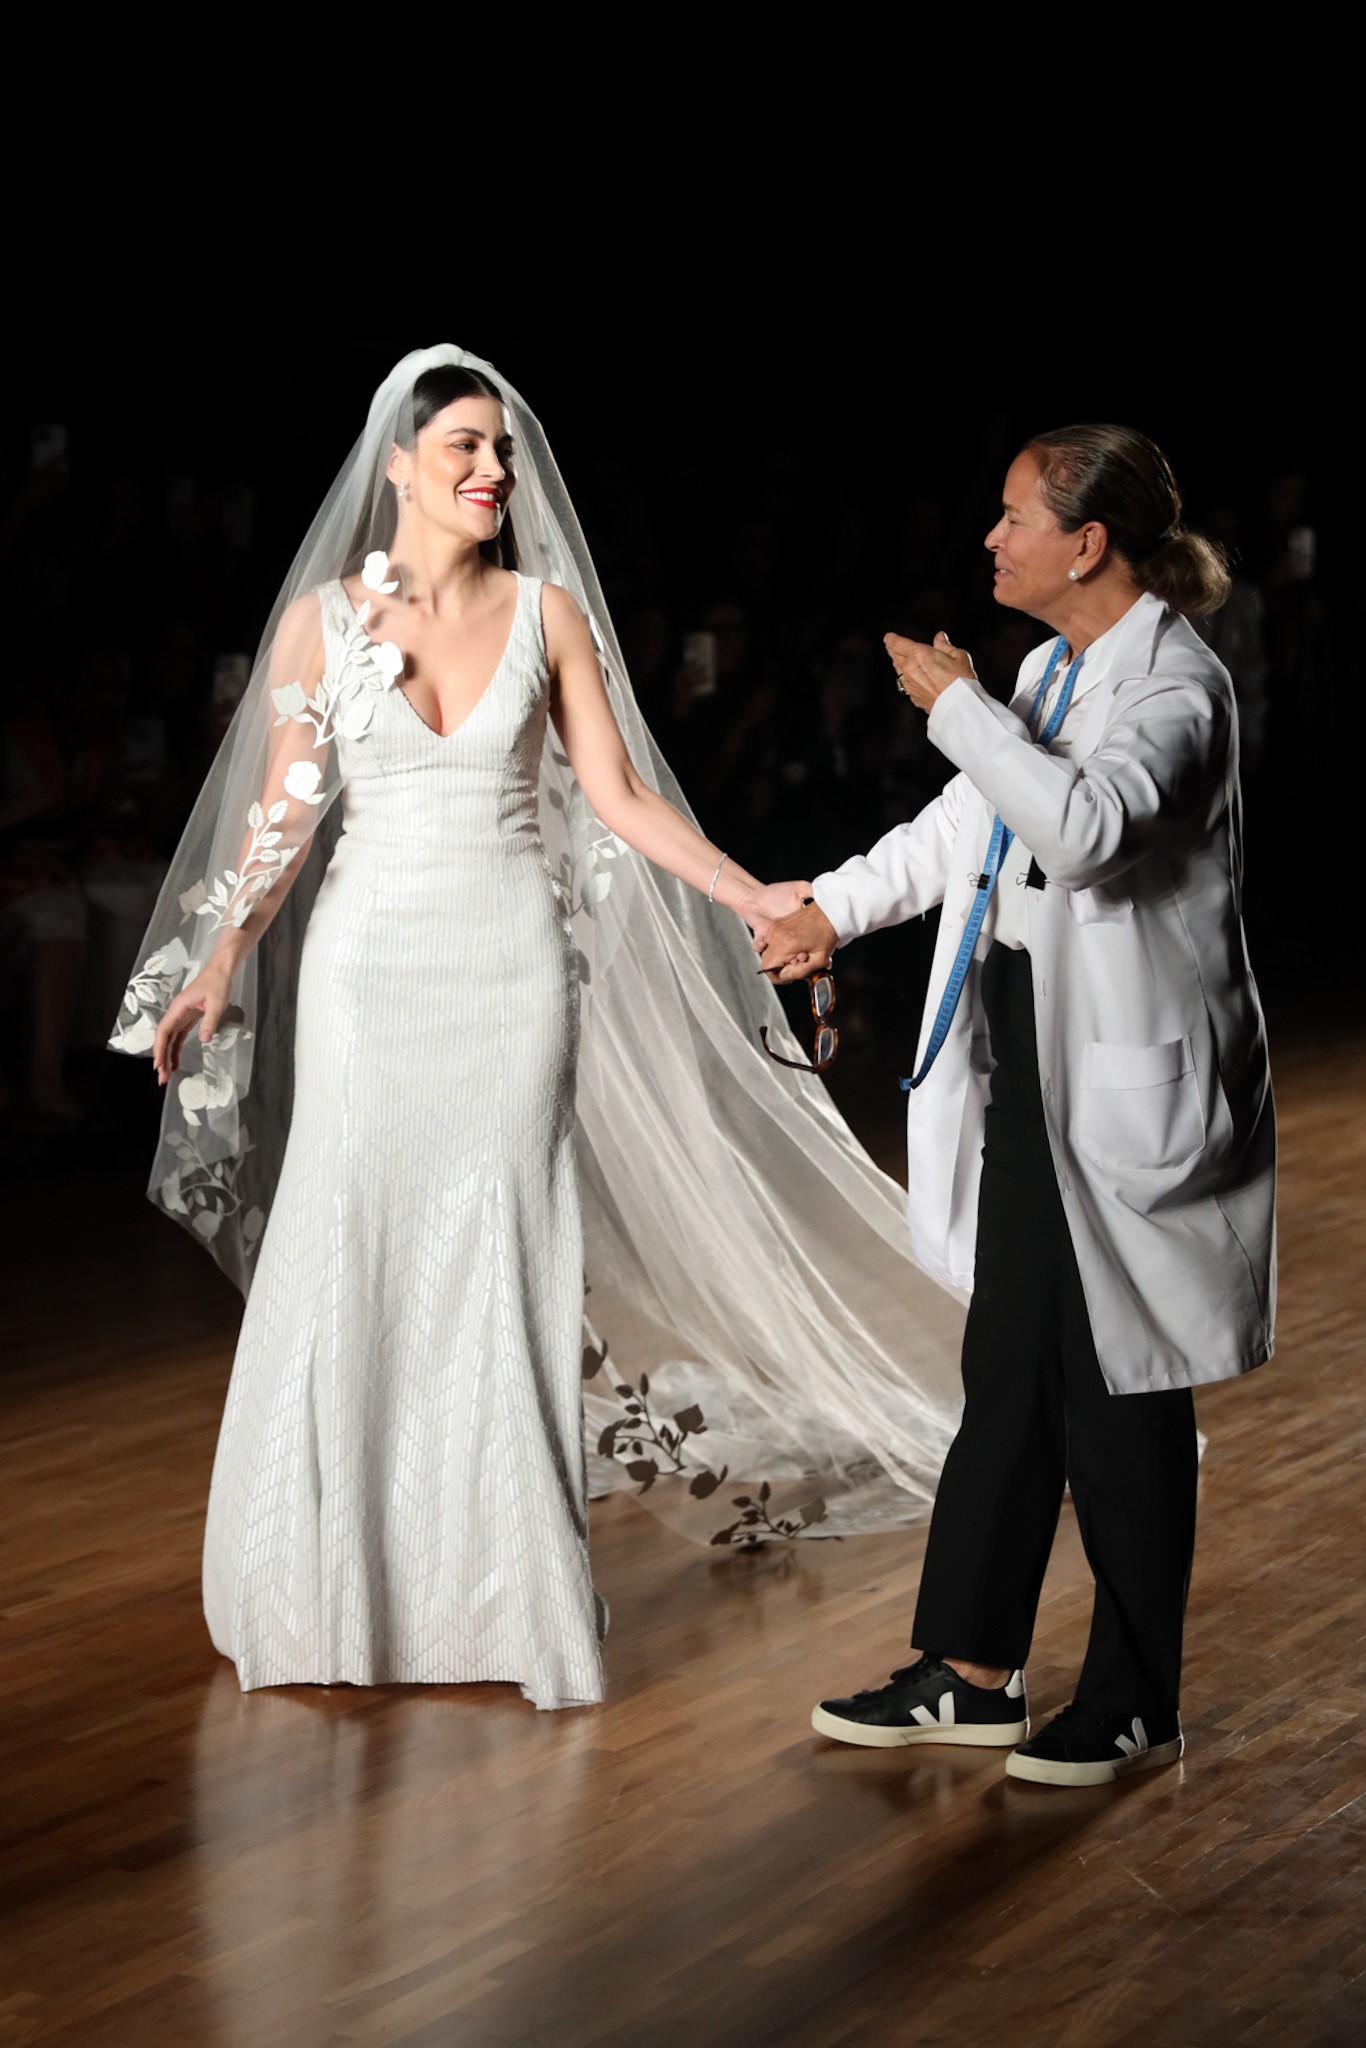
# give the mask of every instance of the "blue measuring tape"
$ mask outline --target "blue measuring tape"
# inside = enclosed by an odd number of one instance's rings
[[[916,1088],[923,1082],[944,1042],[957,1007],[999,873],[1014,836],[998,813],[995,817],[983,871],[977,878],[976,894],[919,1069],[912,1077],[901,1082],[903,1092]],[[1078,653],[1068,669],[1057,702],[1043,731],[1036,736],[1035,744],[1048,748],[1056,735],[1069,708],[1083,655]],[[1066,639],[1060,636],[1053,648],[1031,706],[1028,721],[1031,731],[1054,673],[1067,649]]]

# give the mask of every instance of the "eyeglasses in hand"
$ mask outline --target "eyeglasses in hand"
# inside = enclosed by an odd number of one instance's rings
[[[761,1026],[759,1035],[765,1051],[776,1062],[798,1071],[818,1073],[829,1067],[838,1052],[839,1028],[829,1021],[836,1003],[836,992],[833,974],[827,967],[808,979],[812,1014],[816,1025],[813,1060],[809,1062],[791,1060],[776,1052],[767,1044],[767,1026]]]

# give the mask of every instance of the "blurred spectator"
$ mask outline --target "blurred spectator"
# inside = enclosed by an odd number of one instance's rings
[[[688,798],[707,830],[731,846],[741,861],[767,813],[771,789],[768,754],[776,695],[771,657],[755,646],[745,606],[732,597],[720,597],[700,608],[682,639],[683,654],[674,674],[667,704],[656,735]]]
[[[855,625],[823,633],[810,661],[810,682],[783,692],[783,715],[773,739],[773,788],[764,840],[764,861],[775,873],[811,875],[845,858],[866,826],[870,808],[869,771],[877,772],[876,750],[868,746],[874,665],[883,650],[863,628]]]
[[[235,704],[278,569],[270,529],[290,480],[276,472],[277,444],[250,447],[224,434],[181,409],[174,441],[98,449],[110,412],[28,430],[0,504],[6,570],[34,623],[42,675],[13,661],[0,683],[0,1093],[15,1121],[64,1129],[105,1083],[90,1049],[102,1044],[170,852]],[[844,492],[812,499],[812,445],[800,418],[745,457],[741,492],[717,495],[715,471],[682,438],[651,472],[596,444],[584,452],[586,526],[644,714],[705,828],[755,872],[809,873],[864,847],[935,797],[950,771],[893,685],[880,638],[892,626],[927,641],[941,628],[972,651],[987,688],[1005,698],[1041,627],[992,605],[982,544],[1003,463],[1031,425],[1002,410],[962,436],[916,440],[908,462],[861,465]],[[1235,585],[1224,609],[1201,627],[1231,673],[1239,702],[1244,778],[1267,785],[1249,813],[1253,917],[1298,943],[1303,921],[1278,918],[1281,865],[1271,841],[1303,823],[1316,798],[1319,758],[1346,751],[1333,714],[1353,686],[1334,650],[1320,558],[1322,504],[1304,470],[1289,465],[1254,491],[1227,494],[1207,523],[1234,557]],[[845,1018],[870,988],[869,1027],[913,1036],[934,920],[870,939],[841,981]]]
[[[71,867],[66,821],[70,808],[69,779],[46,700],[35,694],[9,709],[0,732],[0,1009],[5,1027],[5,1058],[0,1061],[0,1113],[6,1118],[62,1124],[76,1121],[80,1108],[66,1086],[65,1062],[84,961],[86,929],[85,901]]]
[[[1265,745],[1267,718],[1267,656],[1265,640],[1265,605],[1261,592],[1243,569],[1240,514],[1234,504],[1217,504],[1202,524],[1209,535],[1223,546],[1233,576],[1228,599],[1217,612],[1190,621],[1230,672],[1239,714],[1240,768],[1245,788],[1256,778]]]
[[[645,717],[656,737],[672,716],[672,691],[679,663],[675,637],[667,610],[662,602],[655,600],[625,602],[615,612],[619,638],[628,674]]]

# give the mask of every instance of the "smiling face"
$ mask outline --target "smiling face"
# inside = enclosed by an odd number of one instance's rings
[[[415,519],[427,521],[451,537],[483,544],[497,537],[515,484],[512,465],[513,449],[500,402],[480,395],[458,398],[439,412],[418,433],[414,449],[395,448],[387,472],[400,492],[400,524]]]
[[[1026,450],[1013,461],[1004,484],[1002,517],[984,539],[995,560],[994,594],[997,602],[1051,622],[1076,586],[1068,571],[1076,571],[1078,579],[1095,566],[1105,551],[1105,530],[1094,521],[1072,533],[1064,532],[1042,496],[1040,468],[1035,457]]]

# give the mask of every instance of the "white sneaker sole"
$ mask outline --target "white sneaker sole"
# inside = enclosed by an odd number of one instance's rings
[[[1006,1773],[1017,1778],[1043,1784],[1081,1786],[1109,1783],[1136,1772],[1177,1762],[1183,1756],[1184,1736],[1153,1746],[1130,1757],[1092,1763],[1071,1763],[1024,1756],[1016,1752],[1006,1760]]]
[[[812,1712],[812,1726],[815,1731],[832,1739],[854,1745],[875,1748],[895,1748],[924,1744],[1013,1748],[1028,1737],[1028,1720],[1006,1724],[912,1724],[901,1726],[872,1726],[839,1717],[818,1706]]]

